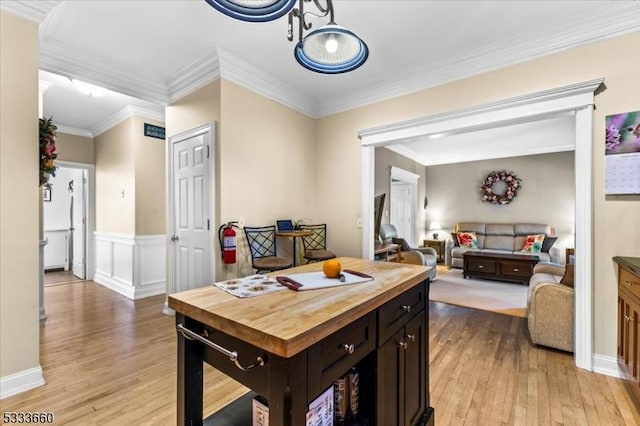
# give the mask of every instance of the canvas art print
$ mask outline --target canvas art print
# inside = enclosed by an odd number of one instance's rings
[[[605,193],[613,195],[640,194],[640,111],[636,111],[606,116],[605,129]]]

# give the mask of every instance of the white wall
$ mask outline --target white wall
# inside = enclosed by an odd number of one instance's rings
[[[75,185],[81,185],[82,179],[82,169],[66,168],[60,167],[56,172],[56,176],[50,178],[49,182],[51,185],[51,202],[44,202],[43,207],[43,226],[45,231],[49,230],[66,229],[70,229],[70,204],[72,195],[68,190],[68,184],[72,179]]]

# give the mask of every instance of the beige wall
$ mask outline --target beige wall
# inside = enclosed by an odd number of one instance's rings
[[[325,199],[335,193],[335,188],[341,188],[337,204],[318,204],[318,212],[328,220],[330,226],[341,227],[339,242],[348,254],[359,256],[361,252],[361,231],[352,226],[341,226],[344,216],[356,217],[360,214],[361,174],[361,151],[357,131],[373,127],[477,105],[593,79],[604,77],[607,90],[597,96],[594,117],[594,190],[594,328],[596,353],[614,357],[616,353],[616,275],[611,258],[616,255],[640,256],[640,205],[636,198],[611,200],[604,197],[604,150],[602,145],[605,115],[640,109],[640,86],[636,77],[640,74],[640,61],[630,59],[628,54],[640,44],[640,32],[559,53],[477,76],[338,114],[318,120],[318,177],[318,200]]]
[[[134,117],[130,117],[112,128],[95,137],[96,195],[96,231],[127,234],[135,235],[135,208],[136,204],[135,183],[135,165],[133,135],[135,121]]]
[[[135,170],[135,235],[143,235],[166,234],[165,220],[166,204],[165,200],[166,172],[165,162],[166,148],[165,140],[144,136],[144,123],[165,127],[164,123],[140,117],[133,117],[133,134],[132,139],[134,148]]]
[[[41,201],[38,186],[39,167],[38,120],[38,24],[0,10],[0,123],[0,335],[0,378],[39,366],[38,286],[39,282],[39,213]]]
[[[499,223],[545,223],[555,228],[559,238],[554,245],[560,249],[573,244],[572,230],[574,226],[575,182],[574,152],[567,152],[516,157],[426,167],[427,191],[430,200],[427,209],[429,221],[438,220],[442,226],[445,240],[450,238],[449,233],[457,222],[472,221]],[[514,172],[522,181],[517,197],[508,205],[496,205],[482,201],[479,188],[489,172],[504,169]]]
[[[207,122],[217,122],[216,159],[216,211],[213,222],[215,257],[220,256],[216,232],[219,224],[244,218],[247,226],[272,225],[279,218],[308,218],[318,222],[325,219],[315,213],[315,147],[314,120],[299,113],[226,80],[218,80],[166,108],[167,135],[174,135]],[[217,277],[252,273],[244,235],[239,232],[239,262],[236,266],[222,268],[218,261]],[[283,255],[290,255],[291,241],[282,242],[278,245]]]
[[[90,164],[94,164],[94,139],[89,137],[80,136],[64,133],[58,131],[56,141],[58,160]]]
[[[425,235],[426,219],[426,213],[423,208],[426,191],[426,167],[420,164],[385,148],[375,148],[375,160],[374,193],[376,195],[386,193],[382,219],[381,223],[389,223],[390,218],[389,211],[391,201],[390,198],[390,175],[392,166],[397,167],[420,176],[417,183],[418,192],[416,198],[418,206],[417,215],[415,222],[413,240],[415,246],[421,245],[421,242]]]

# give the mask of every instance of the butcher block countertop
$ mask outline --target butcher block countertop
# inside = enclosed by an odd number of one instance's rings
[[[314,290],[300,291],[286,290],[250,298],[238,298],[214,286],[210,286],[169,295],[168,305],[177,312],[213,328],[235,337],[271,353],[287,358],[291,357],[357,319],[373,311],[395,297],[403,293],[426,279],[430,267],[406,264],[340,257],[342,268],[365,273],[374,277],[373,281],[362,283]],[[317,271],[322,271],[322,261],[269,274],[275,276]]]

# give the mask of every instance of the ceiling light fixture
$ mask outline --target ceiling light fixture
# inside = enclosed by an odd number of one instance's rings
[[[297,0],[204,0],[218,11],[232,18],[249,22],[268,22],[280,18],[289,12],[293,7]]]
[[[95,97],[100,97],[107,93],[108,89],[95,85],[76,79],[71,79],[72,83],[75,88],[81,93],[88,96]]]
[[[226,15],[239,20],[251,22],[264,22],[274,20],[288,13],[288,30],[287,37],[289,41],[294,41],[294,29],[293,22],[294,18],[298,18],[298,41],[294,49],[294,55],[297,61],[304,67],[315,72],[327,74],[336,74],[349,72],[358,68],[367,60],[369,53],[366,43],[351,31],[337,25],[334,18],[334,9],[332,0],[298,0],[298,7],[294,7],[296,0],[204,0],[217,10]],[[312,29],[312,24],[306,20],[309,15],[320,18],[329,17],[328,23],[304,36],[304,32]],[[305,3],[311,3],[315,5],[319,13],[304,11]]]

